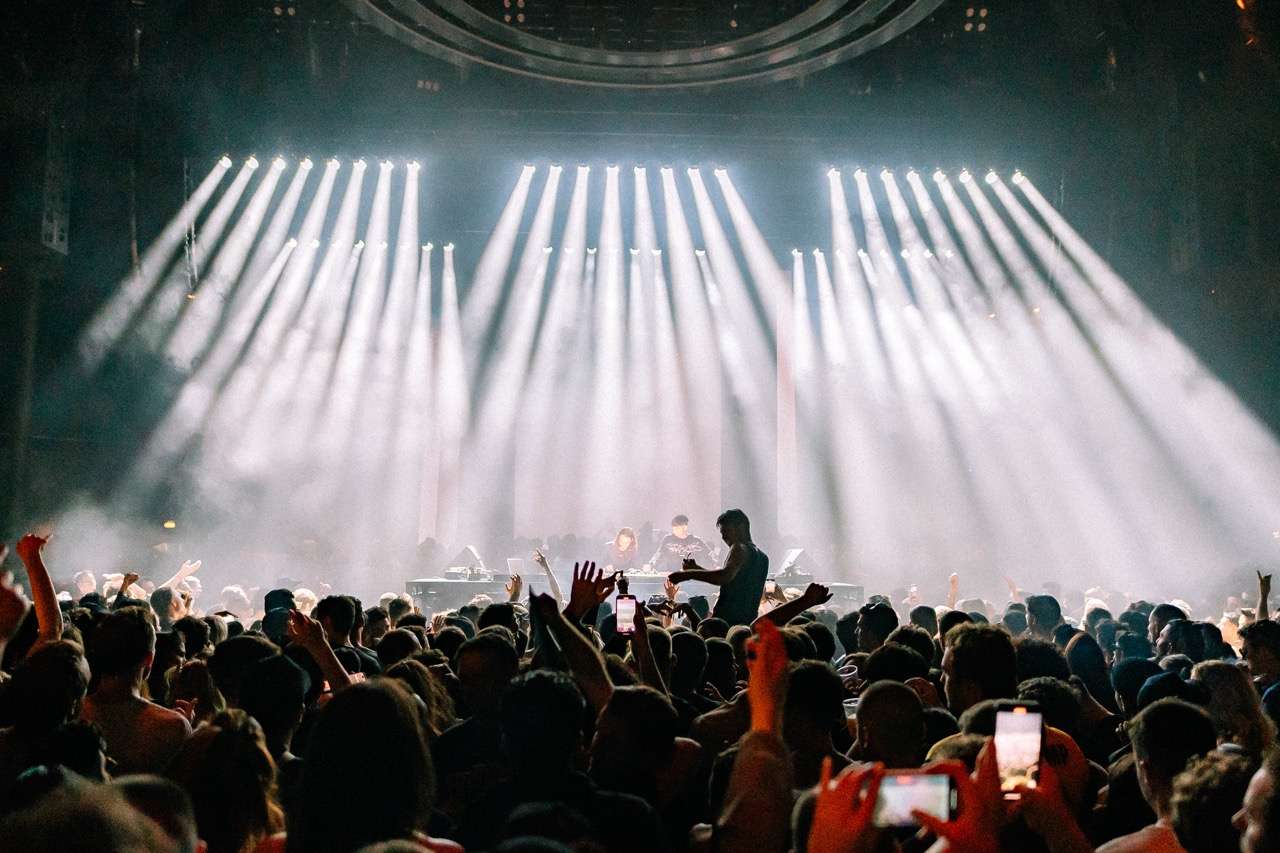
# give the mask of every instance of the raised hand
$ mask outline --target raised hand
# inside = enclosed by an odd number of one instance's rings
[[[809,584],[802,595],[811,607],[823,604],[831,600],[832,594],[827,586],[815,582]]]
[[[308,650],[328,645],[323,628],[319,622],[298,610],[290,610],[287,629],[288,636],[303,648]]]
[[[140,577],[137,573],[131,572],[126,572],[122,577],[120,593],[128,598],[128,591],[133,585],[137,583]]]
[[[444,612],[435,612],[432,617],[430,627],[430,633],[437,636],[446,625],[447,614]]]
[[[507,593],[509,602],[514,602],[520,600],[523,583],[523,580],[519,574],[511,574],[509,580],[504,587]]]
[[[569,603],[565,611],[575,619],[579,619],[603,602],[612,594],[617,579],[616,575],[605,576],[596,566],[595,561],[588,561],[580,564],[575,562]]]
[[[664,580],[664,592],[669,602],[673,602],[676,600],[678,591],[678,585],[669,578]]]
[[[199,571],[202,566],[202,560],[195,560],[193,561],[184,561],[179,570],[179,575],[183,578],[193,575]]]
[[[944,762],[930,768],[951,776],[958,792],[959,811],[955,820],[947,821],[918,810],[913,811],[913,816],[920,825],[946,842],[945,850],[969,853],[999,853],[998,836],[1006,821],[994,743],[989,741],[980,754],[974,776],[970,777],[962,762]]]
[[[826,757],[823,762],[807,847],[813,853],[868,853],[876,849],[881,833],[874,825],[874,814],[883,772],[881,765],[852,765],[846,768],[833,780],[831,757]]]
[[[550,571],[547,559],[545,555],[539,547],[533,551],[533,559],[544,571]]]
[[[781,698],[781,685],[787,669],[788,660],[784,643],[779,628],[767,620],[756,625],[757,633],[746,640],[746,652],[748,675],[748,695],[751,711],[752,731],[777,731],[777,713]]]
[[[27,601],[13,585],[13,576],[11,572],[2,572],[0,576],[0,647],[16,633],[29,606]]]
[[[40,559],[43,547],[47,544],[49,537],[42,537],[29,532],[18,541],[16,551],[19,558],[24,564],[29,565]]]
[[[181,714],[186,718],[188,722],[194,725],[196,718],[196,713],[199,700],[197,697],[189,700],[179,699],[174,700],[174,710]]]

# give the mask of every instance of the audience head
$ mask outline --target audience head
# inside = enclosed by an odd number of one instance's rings
[[[1179,654],[1186,655],[1193,663],[1204,660],[1204,637],[1196,624],[1185,619],[1170,619],[1161,631],[1157,643],[1157,655],[1162,656]]]
[[[1028,624],[1027,614],[1025,610],[1007,609],[1002,616],[1001,623],[1009,632],[1015,638],[1019,637],[1027,630]]]
[[[1241,628],[1239,632],[1242,643],[1241,655],[1253,677],[1268,682],[1280,680],[1280,624],[1272,619],[1255,621]]]
[[[1015,648],[1017,667],[1017,677],[1019,682],[1032,678],[1049,677],[1065,681],[1069,679],[1071,671],[1063,651],[1050,641],[1028,636],[1016,639]]]
[[[376,653],[382,667],[386,668],[420,651],[422,647],[417,636],[411,631],[406,628],[395,628],[385,633],[376,646]]]
[[[1215,751],[1190,761],[1185,770],[1175,778],[1170,799],[1171,821],[1179,842],[1188,853],[1215,853],[1240,850],[1240,833],[1232,821],[1240,807],[1257,765],[1257,760],[1241,755]]]
[[[89,685],[90,668],[79,645],[66,641],[55,641],[36,648],[14,671],[13,676],[0,694],[0,725],[13,726],[17,734],[27,739],[35,739],[48,735],[78,716]]]
[[[708,656],[706,641],[695,633],[688,631],[680,631],[671,636],[670,642],[673,658],[671,688],[676,695],[686,695],[695,693],[702,687]]]
[[[1130,726],[1130,734],[1134,749],[1139,782],[1145,797],[1159,815],[1167,804],[1174,778],[1181,773],[1191,759],[1204,755],[1216,747],[1217,739],[1213,724],[1206,712],[1199,707],[1178,699],[1162,699],[1146,707],[1132,719]]]
[[[1220,742],[1235,744],[1257,759],[1275,742],[1275,726],[1263,711],[1260,699],[1245,670],[1234,664],[1222,661],[1208,661],[1197,664],[1192,672],[1193,680],[1201,685],[1211,699],[1206,708],[1216,728]]]
[[[917,652],[926,662],[931,664],[935,660],[936,648],[931,634],[927,633],[925,629],[913,624],[898,626],[886,639],[886,644],[894,643],[906,646]]]
[[[241,681],[245,672],[251,664],[280,654],[280,649],[268,640],[260,636],[246,634],[231,638],[217,645],[208,662],[209,673],[218,689],[228,704],[234,707],[239,705]]]
[[[939,619],[939,638],[945,643],[945,639],[950,633],[953,628],[960,624],[971,623],[974,621],[968,613],[960,610],[950,610],[943,614]]]
[[[140,607],[128,606],[108,614],[96,628],[88,653],[89,667],[95,678],[117,678],[142,680],[151,665],[155,649],[156,633],[149,612]]]
[[[1156,645],[1161,633],[1168,622],[1175,619],[1186,620],[1189,616],[1180,608],[1170,603],[1163,603],[1155,606],[1150,612],[1147,623],[1148,627],[1147,635],[1152,644]]]
[[[139,774],[124,776],[112,780],[111,787],[120,793],[133,809],[150,819],[175,843],[177,853],[197,853],[200,849],[200,842],[195,814],[191,799],[182,786],[171,780],[160,776]]]
[[[923,629],[931,638],[938,633],[938,619],[936,610],[932,606],[922,604],[912,607],[909,614],[909,623]]]
[[[917,767],[922,757],[925,737],[925,709],[917,694],[905,685],[890,681],[880,681],[867,688],[862,694],[856,711],[859,758],[870,761],[879,761],[889,767]]]
[[[347,644],[356,620],[357,607],[349,596],[331,595],[319,600],[311,616],[321,623],[330,645],[335,647]]]
[[[829,664],[817,661],[803,661],[793,667],[787,682],[783,718],[784,739],[795,750],[816,744],[823,745],[829,750],[831,732],[844,721],[843,699],[844,693],[842,681]]]
[[[872,652],[883,644],[888,636],[898,625],[898,616],[891,606],[883,602],[875,602],[864,605],[859,611],[859,617],[856,630],[856,646],[858,651]]]
[[[67,772],[54,779],[53,787],[37,799],[0,820],[0,836],[6,850],[20,850],[24,853],[170,853],[176,846],[157,824],[149,820],[141,820],[120,791],[112,785],[92,784]]]
[[[301,722],[311,681],[309,674],[290,658],[283,655],[266,656],[246,666],[240,680],[239,706],[261,725],[271,754],[278,758],[289,746],[291,737]]]
[[[492,716],[498,714],[502,697],[512,679],[518,673],[519,661],[514,646],[497,633],[482,633],[462,644],[458,649],[456,670],[461,687],[461,695],[468,711],[471,715]]]
[[[913,649],[905,645],[887,642],[871,653],[859,670],[865,683],[872,684],[882,680],[890,680],[904,683],[911,678],[923,678],[928,676],[930,668],[928,661]]]
[[[1051,638],[1055,629],[1062,623],[1061,607],[1057,599],[1050,595],[1039,594],[1028,596],[1026,601],[1027,611],[1028,630],[1035,636],[1042,638]]]
[[[1268,853],[1280,848],[1280,749],[1273,749],[1268,753],[1261,766],[1251,777],[1244,796],[1242,805],[1233,818],[1233,824],[1240,833],[1240,853]]]
[[[1142,658],[1119,661],[1112,667],[1110,678],[1118,709],[1124,715],[1131,716],[1139,710],[1138,697],[1141,689],[1147,680],[1161,673],[1159,666],[1154,661]]]
[[[944,688],[948,705],[953,714],[958,714],[980,701],[990,699],[1011,698],[1016,695],[1017,681],[1017,662],[1013,643],[1008,634],[999,628],[989,625],[962,624],[954,628],[947,634],[942,666]]]

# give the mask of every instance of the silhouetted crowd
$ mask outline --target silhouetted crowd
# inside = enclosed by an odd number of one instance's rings
[[[1268,618],[1269,575],[1257,575],[1256,606],[1193,614],[1185,604],[1093,599],[1068,601],[1011,587],[1008,602],[957,601],[956,580],[946,603],[876,596],[842,613],[820,583],[801,590],[734,583],[735,568],[721,568],[721,596],[751,594],[749,615],[680,590],[702,570],[689,558],[667,585],[666,601],[634,601],[635,619],[618,619],[619,575],[582,562],[564,593],[525,594],[523,578],[512,575],[504,601],[482,596],[455,610],[424,614],[406,596],[389,593],[371,607],[351,596],[280,587],[255,600],[235,586],[205,606],[196,563],[184,563],[171,578],[96,577],[75,567],[45,566],[42,537],[27,535],[14,548],[23,575],[0,578],[0,851],[207,851],[211,853],[397,851],[732,851],[840,853],[851,851],[1280,851],[1280,624]],[[1002,783],[994,736],[998,710],[1012,703],[1042,714],[1037,782],[1011,793]],[[883,825],[876,804],[892,771],[918,768],[947,778],[957,798],[950,814],[915,812],[909,825]],[[768,567],[747,537],[740,578]]]

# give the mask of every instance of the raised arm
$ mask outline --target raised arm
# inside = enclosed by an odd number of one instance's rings
[[[551,594],[556,602],[558,607],[564,607],[564,601],[562,592],[545,556],[540,548],[534,551],[533,557],[535,561],[541,568],[547,580]]]
[[[791,601],[781,604],[756,619],[752,624],[753,630],[758,630],[758,625],[762,622],[767,621],[781,627],[787,624],[791,619],[809,609],[825,603],[831,599],[832,594],[826,586],[816,583],[810,583],[803,593]]]
[[[352,683],[350,676],[337,658],[325,637],[323,628],[318,621],[296,610],[291,609],[287,628],[290,638],[310,654],[317,664],[333,692],[343,689]]]
[[[196,560],[194,561],[185,561],[174,575],[163,583],[159,588],[172,588],[184,581],[189,577],[199,571],[202,565],[202,560]]]
[[[536,608],[548,631],[560,646],[562,653],[586,700],[597,713],[603,710],[613,692],[613,686],[608,676],[603,658],[588,637],[569,622],[550,596],[544,594],[531,596],[531,607]]]
[[[17,545],[17,553],[27,571],[33,605],[35,610],[39,629],[38,642],[43,643],[55,641],[60,639],[63,627],[63,621],[53,584],[42,558],[42,550],[49,538],[29,533],[21,538]]]
[[[637,601],[634,619],[634,629],[630,639],[632,651],[643,684],[652,687],[665,694],[669,692],[651,649],[648,633],[648,625],[645,618],[648,614],[648,610],[643,601]]]
[[[1269,596],[1272,579],[1272,574],[1263,575],[1259,570],[1257,573],[1258,583],[1258,594],[1259,600],[1258,604],[1257,617],[1258,620],[1265,620],[1269,619]]]

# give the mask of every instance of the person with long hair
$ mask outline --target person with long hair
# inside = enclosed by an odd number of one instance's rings
[[[210,723],[200,726],[185,743],[169,767],[167,775],[186,790],[193,803],[199,835],[210,853],[250,853],[262,840],[283,828],[283,813],[276,797],[275,768],[259,724],[243,710],[231,709],[217,714]]]
[[[1198,663],[1192,670],[1192,680],[1204,686],[1213,699],[1206,707],[1218,734],[1219,743],[1233,743],[1258,760],[1275,742],[1275,726],[1264,712],[1257,692],[1250,681],[1247,671],[1233,663],[1215,660]]]
[[[634,569],[640,565],[638,550],[638,541],[634,530],[630,527],[622,527],[611,541],[606,544],[604,556],[600,564],[610,571],[626,571]]]

